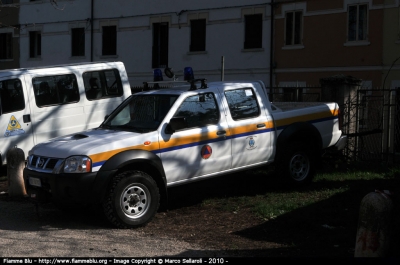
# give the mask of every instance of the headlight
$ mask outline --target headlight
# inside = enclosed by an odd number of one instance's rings
[[[63,169],[64,173],[82,173],[91,172],[92,163],[90,158],[86,156],[71,156],[66,159],[64,164],[64,168]]]

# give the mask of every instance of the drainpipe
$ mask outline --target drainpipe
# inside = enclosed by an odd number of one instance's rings
[[[270,14],[271,20],[270,39],[270,69],[269,74],[270,80],[269,84],[270,90],[269,100],[272,101],[273,101],[273,93],[272,89],[273,83],[273,69],[274,65],[273,60],[273,46],[274,40],[273,42],[274,30],[274,0],[271,0],[271,16]]]
[[[224,81],[224,56],[222,56],[221,59],[221,81]]]
[[[90,57],[90,61],[93,62],[93,35],[94,31],[93,26],[94,22],[93,24],[93,18],[94,4],[94,0],[91,0],[91,38],[90,36],[91,40]]]

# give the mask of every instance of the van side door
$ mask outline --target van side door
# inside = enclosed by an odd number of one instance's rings
[[[67,69],[60,71],[37,71],[26,76],[27,80],[27,88],[31,99],[30,104],[32,111],[32,116],[34,140],[35,144],[37,144],[52,138],[80,131],[85,129],[85,117],[83,109],[83,103],[79,91],[77,80],[77,75]]]
[[[84,88],[85,96],[82,95],[82,101],[85,101],[84,107],[85,117],[86,115],[85,129],[88,129],[96,127],[103,122],[105,116],[109,114],[126,98],[131,94],[129,85],[124,84],[124,73],[116,68],[109,68],[105,69],[88,69],[83,72],[81,80],[84,83],[78,85]],[[126,88],[128,85],[128,91]]]
[[[7,151],[15,146],[22,149],[26,156],[28,151],[33,147],[33,138],[30,112],[29,99],[26,88],[24,76],[11,76],[0,79],[0,134],[0,146],[1,164],[6,164],[6,159]]]

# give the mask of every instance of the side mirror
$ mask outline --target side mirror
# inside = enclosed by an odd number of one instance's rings
[[[185,117],[173,117],[167,125],[165,131],[168,134],[172,134],[176,131],[182,129],[187,128],[187,124],[186,119]]]

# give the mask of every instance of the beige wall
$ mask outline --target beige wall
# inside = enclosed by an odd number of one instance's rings
[[[347,7],[343,0],[332,0],[328,1],[306,1],[306,9],[303,13],[303,47],[296,49],[291,49],[284,46],[285,20],[282,10],[282,4],[277,10],[277,17],[275,21],[275,45],[274,60],[276,63],[276,85],[284,81],[302,81],[314,86],[319,83],[319,79],[335,75],[350,75],[365,80],[372,81],[373,86],[380,86],[382,75],[382,41],[383,35],[382,31],[383,25],[383,9],[374,5],[382,4],[383,0],[377,0],[373,1],[373,6],[369,8],[368,45],[359,45],[355,46],[347,44]]]
[[[393,87],[398,87],[400,80],[400,18],[400,6],[394,6],[385,9],[383,15],[384,26],[383,27],[383,63],[384,67],[383,72],[383,76],[382,85],[387,74],[386,82],[384,84],[386,88]],[[388,5],[392,4],[395,0],[387,0],[384,4]],[[394,62],[395,63],[391,69],[390,68]]]
[[[379,83],[382,78],[382,74],[381,71],[348,71],[340,73],[336,71],[323,71],[319,72],[305,72],[283,73],[276,73],[276,77],[279,82],[298,81],[306,81],[307,86],[320,86],[320,79],[334,76],[342,74],[346,76],[352,76],[367,81],[372,81],[372,88],[380,87],[375,85],[375,83]]]

